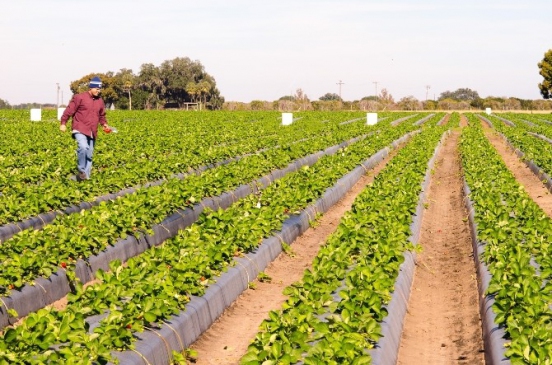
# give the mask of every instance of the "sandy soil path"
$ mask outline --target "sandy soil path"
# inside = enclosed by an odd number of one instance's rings
[[[202,336],[191,347],[198,352],[197,365],[229,365],[238,364],[240,359],[247,350],[247,346],[257,333],[260,325],[264,319],[268,317],[268,311],[279,309],[287,297],[282,294],[283,289],[302,278],[304,270],[310,266],[319,249],[325,242],[327,238],[337,227],[343,214],[350,209],[355,198],[367,185],[372,182],[375,176],[396,153],[391,152],[389,156],[355,184],[351,190],[338,203],[322,216],[316,226],[308,230],[291,245],[293,255],[281,254],[264,272],[272,278],[272,283],[255,282],[256,289],[244,292]]]
[[[473,258],[471,237],[463,200],[461,166],[458,148],[460,130],[455,130],[448,137],[438,155],[427,197],[427,208],[424,213],[420,241],[423,251],[417,255],[415,274],[400,346],[398,364],[404,365],[471,364],[469,365],[484,364],[482,333],[479,312],[476,272]]]

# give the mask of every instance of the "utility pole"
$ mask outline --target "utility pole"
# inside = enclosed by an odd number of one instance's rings
[[[430,85],[426,85],[426,103],[428,99],[428,92],[430,88]]]
[[[376,81],[372,83],[376,84],[375,85],[375,101],[377,101],[378,97],[377,90],[377,86],[378,82]]]
[[[60,88],[59,83],[56,83],[57,87],[57,95],[56,104],[56,108],[59,108],[59,98]]]
[[[343,80],[339,80],[339,82],[335,84],[339,85],[339,95],[340,99],[342,99],[341,96],[341,85],[345,84],[341,81]]]

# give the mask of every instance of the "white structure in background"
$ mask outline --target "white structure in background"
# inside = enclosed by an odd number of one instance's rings
[[[57,117],[58,121],[60,121],[64,111],[65,111],[66,108],[58,108],[57,111]]]
[[[377,114],[378,113],[367,113],[367,125],[373,125],[377,124],[378,119]]]
[[[492,111],[491,112],[491,108],[486,108],[486,113],[487,115],[491,115]]]
[[[41,109],[30,109],[30,120],[33,121],[41,121]]]
[[[293,113],[282,113],[282,125],[291,125],[293,121]]]

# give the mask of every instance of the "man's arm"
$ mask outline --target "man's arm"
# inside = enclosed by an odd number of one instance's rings
[[[102,99],[102,106],[100,107],[99,114],[99,122],[103,127],[107,126],[106,113],[105,108],[105,104]]]
[[[100,107],[99,114],[99,122],[105,132],[108,133],[111,131],[106,119],[105,103],[104,103],[102,99],[102,106]]]
[[[76,113],[78,102],[77,100],[78,98],[76,94],[70,101],[67,107],[64,111],[60,119],[61,124],[60,125],[60,130],[63,132],[67,131],[66,130],[66,125],[69,118],[73,116]]]

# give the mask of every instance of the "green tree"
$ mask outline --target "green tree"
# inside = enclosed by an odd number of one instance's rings
[[[398,103],[398,107],[402,110],[417,110],[421,109],[421,104],[415,97],[411,96],[401,98]]]
[[[327,111],[333,111],[342,110],[343,106],[343,104],[341,100],[317,100],[319,101],[314,101],[311,103],[314,110]]]
[[[326,93],[326,94],[320,97],[319,100],[324,101],[334,101],[332,100],[338,101],[342,101],[342,99],[338,94],[332,93]]]
[[[185,90],[189,96],[191,100],[191,102],[195,102],[200,92],[199,89],[199,85],[196,83],[192,81],[191,81],[186,85]]]
[[[504,109],[504,105],[505,99],[503,98],[490,96],[483,99],[482,104],[483,105],[482,109],[489,108],[493,110],[502,110]]]
[[[11,107],[8,101],[1,99],[0,100],[0,109],[7,109],[11,108]]]
[[[424,102],[422,102],[424,111],[425,110],[436,110],[438,106],[438,105],[437,101],[431,100],[427,100]]]
[[[455,91],[451,92],[452,91],[446,91],[440,94],[440,96],[438,100],[451,99],[458,101],[466,101],[471,102],[480,98],[477,92],[472,90],[468,88],[460,88]]]
[[[113,80],[114,85],[112,86],[118,95],[118,99],[115,103],[116,109],[132,109],[134,105],[132,105],[134,96],[133,95],[136,88],[137,78],[134,74],[131,69],[122,68],[119,72],[114,75]],[[136,109],[140,109],[138,106],[138,108],[134,107]]]
[[[211,92],[212,88],[212,86],[210,82],[206,80],[203,80],[197,84],[198,86],[199,94],[203,104],[205,106],[207,102],[207,98],[208,98]]]
[[[167,101],[176,103],[182,108],[183,103],[191,101],[191,97],[186,90],[186,88],[191,82],[197,84],[203,80],[205,73],[201,64],[197,61],[193,61],[186,57],[182,58],[178,57],[177,58],[163,62],[160,67],[160,75],[166,87],[166,91],[165,92]],[[200,92],[199,87],[197,87],[197,93],[199,97]]]
[[[253,100],[252,102],[251,100],[250,106],[251,110],[266,110],[266,106],[267,102],[260,100]]]
[[[223,107],[225,101],[224,97],[220,95],[220,91],[216,87],[212,86],[212,92],[209,99],[207,106],[208,109],[215,110],[221,110]]]
[[[145,91],[148,95],[144,103],[144,109],[160,109],[165,103],[165,97],[166,87],[164,83],[159,69],[154,65],[150,63],[142,64],[138,78],[138,84],[141,90]]]
[[[205,105],[212,99],[214,103],[210,103],[211,107],[214,104],[221,106],[219,94],[214,78],[205,71],[203,65],[198,61],[192,61],[187,57],[164,61],[160,67],[160,75],[166,87],[165,95],[167,101],[178,103],[180,107],[186,102],[192,100],[192,96],[187,91],[192,83],[197,85],[190,90],[193,90],[198,101]]]
[[[525,110],[532,110],[534,109],[533,105],[533,101],[528,99],[519,99],[521,106],[522,109]]]
[[[485,100],[480,98],[475,100],[474,100],[470,102],[470,104],[473,108],[478,109],[483,109],[483,100]]]
[[[538,84],[539,89],[541,94],[544,99],[548,99],[552,97],[552,48],[545,53],[542,61],[538,63],[539,70],[539,74],[544,78],[543,82]]]

